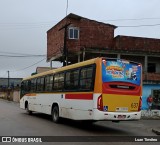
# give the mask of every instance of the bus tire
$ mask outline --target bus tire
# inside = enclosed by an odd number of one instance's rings
[[[52,118],[53,122],[58,123],[60,122],[59,111],[59,107],[57,105],[53,107],[52,112]]]
[[[32,115],[32,111],[30,109],[29,111],[29,106],[27,102],[26,106],[26,110],[29,115]]]

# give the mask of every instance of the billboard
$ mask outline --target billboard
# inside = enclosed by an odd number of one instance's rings
[[[116,59],[118,60],[114,59],[110,59],[108,60],[103,60],[102,63],[102,81],[105,82],[116,82],[114,81],[121,82],[126,82],[138,85],[142,84],[141,83],[141,65],[139,65],[136,63],[132,63],[128,61],[124,60]]]

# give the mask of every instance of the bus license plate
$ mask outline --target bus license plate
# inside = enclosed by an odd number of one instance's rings
[[[118,115],[118,119],[125,119],[126,117],[126,115]]]
[[[128,112],[128,107],[117,107],[116,110],[118,112]]]

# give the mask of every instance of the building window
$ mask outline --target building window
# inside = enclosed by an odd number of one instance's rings
[[[152,90],[152,95],[151,96],[153,97],[152,108],[152,109],[156,109],[160,110],[160,89],[155,89],[157,90]]]
[[[69,39],[79,39],[79,28],[75,27],[70,27],[69,30]]]
[[[155,73],[156,71],[156,64],[154,63],[148,63],[148,73]]]

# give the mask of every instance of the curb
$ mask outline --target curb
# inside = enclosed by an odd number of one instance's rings
[[[158,116],[159,117],[155,116],[153,117],[141,117],[142,120],[160,120],[160,117]]]
[[[160,135],[160,128],[155,128],[151,130],[153,131],[151,132],[157,133],[155,134]]]

